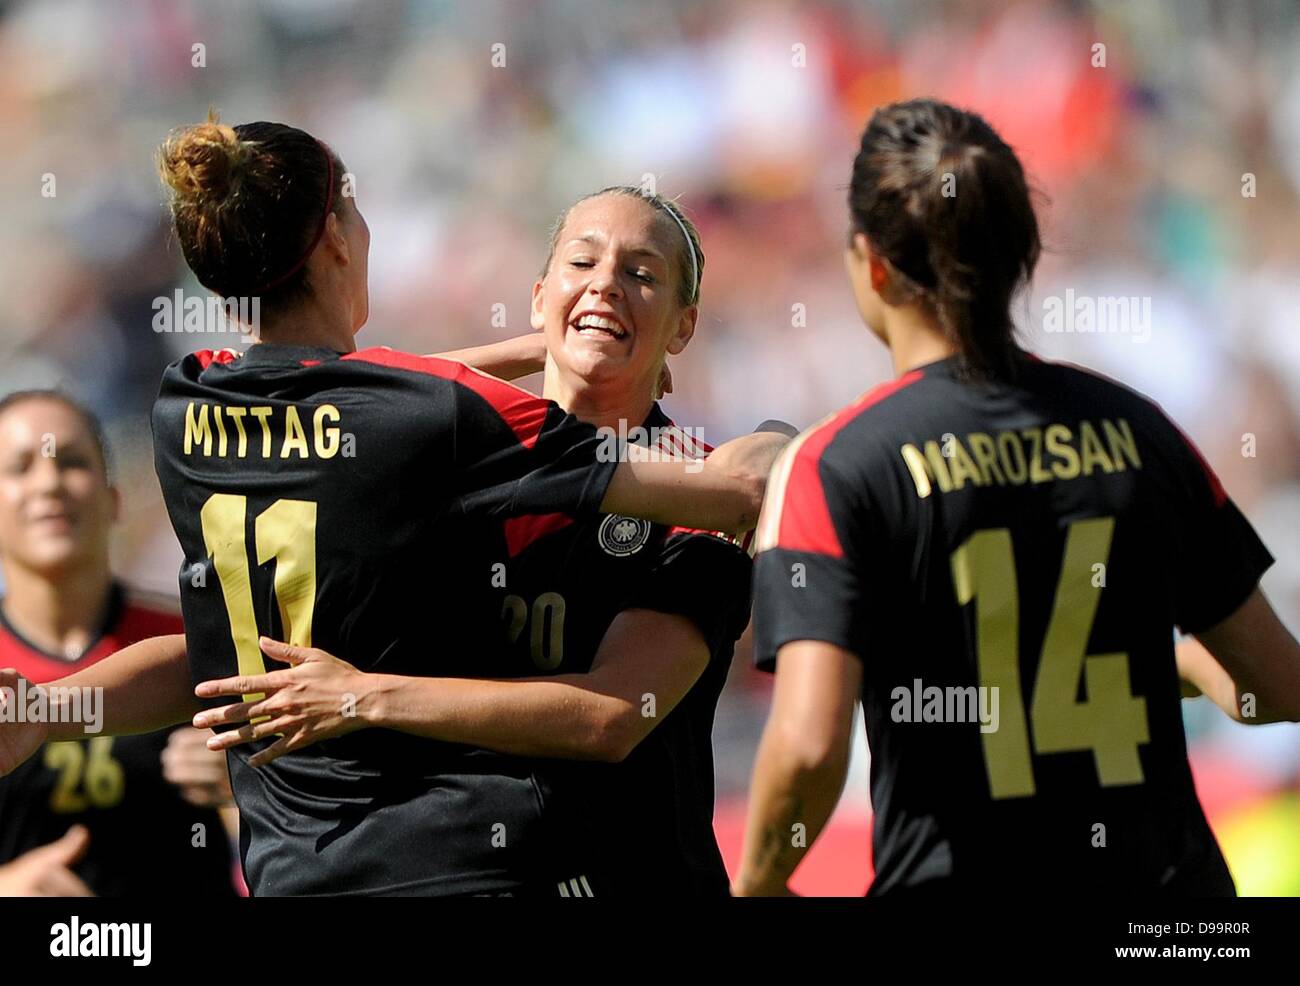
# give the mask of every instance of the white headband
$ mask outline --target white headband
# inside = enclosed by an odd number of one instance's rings
[[[692,290],[689,301],[697,301],[699,283],[698,266],[694,243],[685,225],[674,209],[665,204],[663,209],[677,224],[681,230],[686,241],[691,261],[692,273]]]

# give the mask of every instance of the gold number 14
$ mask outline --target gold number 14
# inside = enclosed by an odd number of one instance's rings
[[[1045,635],[1029,716],[1032,723],[1034,751],[1039,754],[1091,750],[1102,786],[1140,784],[1145,780],[1137,747],[1150,741],[1145,699],[1131,695],[1128,654],[1086,655],[1086,649],[1102,590],[1091,579],[1092,566],[1108,559],[1115,519],[1097,518],[1071,523],[1051,618]],[[979,679],[982,687],[995,687],[1010,700],[1001,704],[999,729],[982,735],[991,793],[994,799],[1030,796],[1036,792],[1031,750],[1020,679],[1018,586],[1010,530],[1004,528],[978,531],[952,554],[951,565],[959,606],[975,601]],[[1085,682],[1086,700],[1075,699],[1081,674]]]

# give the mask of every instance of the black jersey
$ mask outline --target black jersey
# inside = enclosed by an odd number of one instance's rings
[[[257,648],[258,633],[348,656],[368,671],[415,675],[494,675],[497,640],[488,569],[470,564],[469,520],[523,512],[597,509],[614,470],[593,429],[527,392],[457,363],[376,348],[341,356],[331,350],[262,344],[245,353],[196,353],[168,367],[153,414],[156,463],[169,514],[186,558],[179,578],[192,673],[196,681],[276,667]],[[241,847],[248,885],[254,894],[469,893],[507,890],[519,884],[539,817],[537,786],[526,763],[386,730],[361,730],[253,769],[246,763],[258,744],[230,751],[232,779],[241,814]]]
[[[573,893],[589,890],[596,895],[727,895],[728,878],[713,831],[714,789],[712,730],[717,703],[728,673],[736,641],[748,623],[752,564],[745,546],[723,534],[668,527],[622,516],[553,514],[509,519],[502,525],[508,561],[499,594],[505,641],[513,658],[512,673],[521,676],[588,672],[609,626],[621,611],[637,607],[691,618],[709,645],[710,660],[692,688],[623,762],[612,764],[551,760],[538,766],[551,828],[573,847],[570,879],[588,877]],[[678,457],[699,458],[709,450],[680,431],[656,404],[643,425],[639,442]]]
[[[91,838],[84,858],[72,868],[96,896],[156,898],[234,896],[231,848],[218,811],[188,805],[178,788],[164,779],[161,758],[172,729],[119,737],[97,735],[48,743],[10,774],[0,779],[0,863],[7,863],[26,852],[61,838],[73,824],[85,825]],[[73,662],[44,651],[15,630],[0,611],[0,666],[14,667],[31,682],[43,684],[87,668],[120,649],[148,637],[182,632],[180,615],[130,596],[119,586],[115,587],[104,627],[87,651]]]
[[[1214,626],[1243,603],[1273,559],[1196,451],[1156,405],[1131,390],[1084,371],[1027,357],[1015,385],[973,385],[957,380],[954,358],[929,364],[879,388],[798,438],[774,475],[771,502],[760,524],[756,586],[756,657],[769,668],[783,643],[801,639],[828,641],[857,654],[864,667],[863,703],[872,758],[875,894],[940,880],[947,889],[1004,893],[1033,888],[1068,892],[1117,890],[1232,895],[1232,881],[1196,796],[1187,759],[1172,628],[1193,632]]]

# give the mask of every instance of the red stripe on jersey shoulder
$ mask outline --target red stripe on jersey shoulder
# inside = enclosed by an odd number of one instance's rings
[[[547,535],[571,525],[574,521],[569,515],[561,513],[520,516],[508,519],[502,524],[509,558],[515,558],[534,542]]]
[[[522,445],[532,447],[538,438],[551,404],[526,390],[477,370],[464,363],[435,356],[420,356],[380,346],[344,355],[342,359],[363,362],[435,376],[467,387],[485,399],[511,428]]]
[[[786,482],[776,545],[789,550],[813,552],[838,558],[843,556],[843,549],[832,520],[819,469],[820,461],[827,447],[840,431],[867,409],[923,378],[923,371],[918,369],[877,387],[809,431],[799,442]]]
[[[214,363],[221,364],[229,364],[240,358],[243,354],[237,351],[228,349],[220,350],[205,350],[197,351],[193,354],[200,364],[201,369],[206,369]]]

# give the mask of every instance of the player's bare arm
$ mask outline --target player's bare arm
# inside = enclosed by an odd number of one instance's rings
[[[542,370],[545,364],[546,354],[545,340],[540,334],[530,333],[488,344],[441,353],[433,354],[439,358],[455,360],[504,380],[512,381]]]
[[[755,527],[769,475],[774,461],[790,440],[786,434],[775,431],[762,431],[721,444],[702,463],[625,461],[618,466],[600,508],[602,513],[627,514],[660,523],[675,524],[739,534]]]
[[[463,743],[516,755],[618,762],[625,758],[690,690],[709,660],[709,647],[695,624],[683,616],[630,608],[619,615],[605,635],[589,673],[505,680],[417,677],[363,673],[351,665],[317,648],[300,648],[264,639],[261,646],[268,656],[292,666],[286,671],[200,683],[196,691],[202,697],[265,695],[259,702],[240,702],[196,714],[193,725],[203,728],[226,724],[245,724],[209,739],[209,748],[224,749],[283,733],[281,739],[249,760],[255,765],[267,764],[281,755],[362,727],[384,727],[447,742]],[[653,696],[654,715],[646,714],[647,696]],[[271,718],[254,726],[250,721],[266,716]]]
[[[818,641],[795,641],[780,647],[772,710],[761,741],[754,770],[742,862],[732,887],[734,896],[771,896],[785,894],[788,880],[826,824],[840,796],[847,772],[854,711],[861,690],[861,660],[841,647]]]
[[[529,333],[485,345],[432,354],[438,358],[458,361],[503,380],[513,381],[542,371],[545,367],[547,350],[544,337],[537,333]],[[655,394],[656,400],[673,391],[671,372],[666,362],[662,369]],[[767,422],[757,430],[780,430],[766,427],[769,424],[785,425],[779,422]]]
[[[1180,677],[1210,699],[1234,720],[1250,725],[1300,720],[1300,645],[1278,618],[1261,590],[1257,588],[1235,612],[1213,628],[1181,641],[1176,649]]]
[[[103,735],[111,736],[144,733],[185,722],[200,707],[191,690],[184,635],[169,635],[146,639],[129,646],[83,670],[48,683],[42,687],[81,688],[102,688]],[[84,725],[65,716],[59,722],[0,721],[0,777],[12,771],[46,741],[74,739],[84,735]],[[11,691],[0,693],[0,701],[17,692],[20,676],[12,669],[0,670],[0,685]]]

